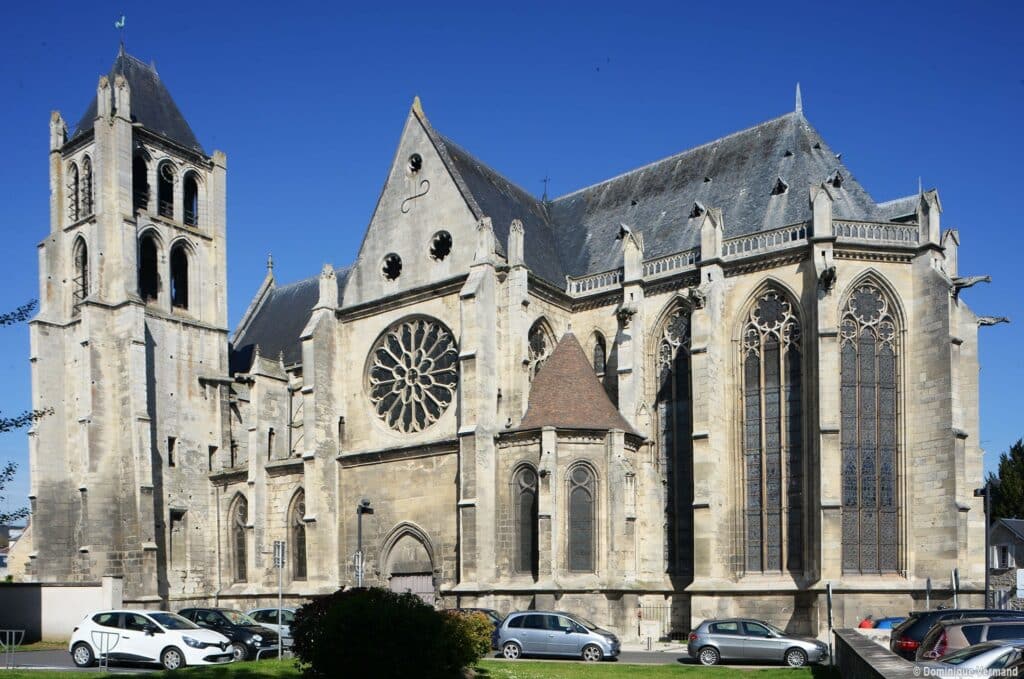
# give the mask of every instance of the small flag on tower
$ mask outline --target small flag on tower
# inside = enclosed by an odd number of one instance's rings
[[[125,15],[121,15],[120,19],[116,21],[115,22],[115,28],[119,29],[123,29],[125,26]]]

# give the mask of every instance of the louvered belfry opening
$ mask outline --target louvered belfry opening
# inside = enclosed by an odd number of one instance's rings
[[[158,269],[159,251],[155,237],[151,234],[146,234],[140,239],[139,250],[139,278],[138,285],[140,298],[147,302],[157,300],[159,292],[159,276]]]

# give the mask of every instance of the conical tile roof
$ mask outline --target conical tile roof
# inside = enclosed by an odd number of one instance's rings
[[[612,403],[593,370],[578,340],[571,332],[566,332],[535,377],[530,392],[527,413],[518,429],[523,430],[550,426],[567,429],[623,430],[629,433],[636,433]]]

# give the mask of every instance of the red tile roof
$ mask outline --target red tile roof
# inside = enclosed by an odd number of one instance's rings
[[[534,379],[529,396],[528,409],[518,429],[534,429],[546,426],[570,429],[593,429],[604,430],[619,429],[631,433],[636,433],[612,403],[596,375],[579,342],[571,332],[567,332],[541,367]]]

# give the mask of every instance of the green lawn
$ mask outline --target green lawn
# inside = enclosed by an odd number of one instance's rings
[[[839,679],[838,673],[824,667],[795,669],[778,667],[752,669],[736,669],[724,667],[705,668],[697,666],[667,665],[641,665],[612,662],[593,664],[572,661],[554,662],[526,661],[507,662],[499,660],[486,659],[479,662],[476,675],[481,679],[656,679],[671,677],[689,679]],[[162,679],[296,679],[300,676],[293,660],[274,660],[184,669],[177,672],[154,673],[146,676]],[[0,679],[97,679],[125,675],[26,670],[5,670],[0,673]]]
[[[743,669],[723,667],[708,668],[699,666],[674,664],[668,665],[641,665],[618,662],[606,662],[594,664],[571,661],[555,662],[517,661],[513,663],[486,659],[479,662],[478,676],[493,679],[656,679],[671,677],[681,677],[685,679],[732,679],[742,677],[754,679],[839,679],[838,673],[827,667],[813,667],[797,669],[785,667],[769,667],[753,669]]]

